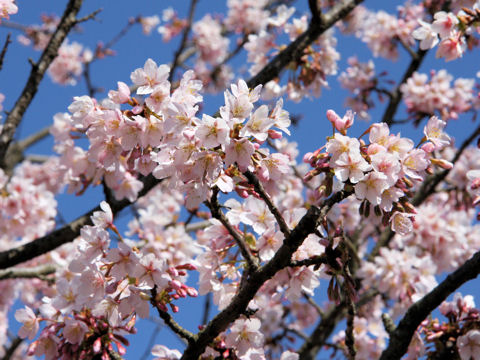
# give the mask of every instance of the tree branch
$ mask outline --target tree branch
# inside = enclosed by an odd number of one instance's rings
[[[73,241],[80,233],[80,229],[84,226],[93,224],[90,218],[95,211],[102,211],[99,205],[63,227],[52,232],[42,237],[20,246],[0,253],[0,269],[4,269],[32,259],[48,252],[66,243]],[[144,186],[138,197],[144,196],[150,190],[161,181],[151,175],[141,178]],[[132,203],[126,199],[109,203],[111,207],[113,214],[116,214]]]
[[[347,313],[347,302],[343,302],[336,306],[335,306],[326,311],[324,315],[313,331],[308,339],[306,340],[298,351],[299,356],[299,360],[314,360],[319,350],[322,348],[340,320],[344,318]],[[378,295],[378,291],[377,290],[365,293],[358,302],[357,307],[359,308],[371,301],[374,297]]]
[[[36,94],[39,85],[46,71],[58,53],[58,50],[69,32],[77,22],[76,17],[84,0],[70,0],[68,3],[64,13],[56,30],[42,54],[38,63],[33,65],[27,82],[20,96],[17,100],[12,110],[7,117],[0,135],[0,168],[5,168],[5,158],[9,146],[15,134],[16,130],[22,119],[25,112]]]
[[[310,258],[302,260],[291,261],[287,266],[290,267],[311,266],[314,265],[327,264],[328,262],[327,256],[324,254]]]
[[[265,202],[270,211],[274,216],[281,230],[285,237],[288,237],[290,233],[290,230],[283,217],[278,210],[269,196],[264,189],[263,186],[255,175],[251,172],[247,170],[244,174],[247,178],[250,184],[254,185],[255,190]]]
[[[289,264],[292,255],[304,241],[306,237],[315,231],[319,225],[319,221],[325,218],[332,206],[349,196],[352,192],[340,191],[324,201],[320,208],[313,206],[306,213],[284,241],[282,245],[271,260],[258,270],[254,271],[239,290],[227,307],[218,314],[207,324],[205,328],[198,333],[196,340],[188,345],[182,357],[183,360],[189,359],[196,360],[200,356],[215,337],[227,328],[229,324],[236,320],[246,310],[249,303],[263,284],[277,273],[281,269],[285,267]]]
[[[196,340],[196,335],[195,335],[189,331],[180,326],[172,317],[169,313],[162,310],[156,305],[152,297],[152,305],[154,305],[157,310],[159,315],[163,320],[166,325],[176,334],[182,339],[186,341],[190,344]]]
[[[3,360],[10,360],[19,346],[20,346],[24,339],[21,338],[17,336],[14,340],[12,340],[8,348],[5,349],[5,353],[2,359]]]
[[[175,53],[170,72],[168,80],[170,83],[173,80],[175,71],[178,66],[180,57],[186,46],[188,37],[192,26],[193,18],[195,11],[197,0],[191,0],[187,23],[186,27],[184,28],[181,41],[179,47]]]
[[[480,251],[467,261],[431,291],[420,300],[413,304],[407,311],[405,315],[391,335],[388,347],[382,353],[380,360],[390,360],[399,359],[406,353],[412,337],[415,331],[422,321],[451,294],[466,282],[477,277],[480,272]]]
[[[0,71],[2,70],[3,64],[7,49],[9,45],[12,41],[11,40],[11,35],[12,34],[8,33],[4,44],[2,49],[0,53]]]
[[[220,209],[220,205],[217,198],[218,190],[219,189],[215,189],[211,198],[207,203],[207,205],[211,211],[213,217],[220,221],[222,224],[228,231],[235,241],[248,265],[248,271],[250,273],[258,268],[258,261],[252,254],[248,245],[245,241],[241,234],[233,227]]]
[[[17,278],[39,278],[43,279],[47,275],[55,273],[56,269],[54,265],[45,265],[41,266],[28,268],[11,268],[3,270],[0,270],[0,280],[10,279]]]
[[[332,7],[328,13],[320,16],[318,21],[311,21],[307,30],[303,33],[286,48],[282,51],[273,59],[257,74],[254,77],[247,81],[247,85],[251,88],[253,88],[260,84],[264,84],[273,79],[279,76],[280,72],[291,62],[298,61],[304,54],[304,49],[310,45],[322,34],[331,27],[338,21],[345,17],[359,4],[364,0],[342,0]]]
[[[420,66],[424,58],[427,53],[427,51],[419,49],[415,54],[415,56],[412,55],[412,59],[409,65],[400,82],[395,89],[391,94],[390,100],[382,118],[382,122],[383,122],[390,126],[393,122],[393,118],[396,112],[402,98],[402,94],[400,90],[401,85],[405,83],[413,74]]]

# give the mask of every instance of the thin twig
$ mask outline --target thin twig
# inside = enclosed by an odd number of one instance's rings
[[[326,343],[331,334],[334,330],[338,322],[345,317],[347,310],[347,306],[346,302],[343,302],[338,305],[331,308],[326,312],[313,331],[307,341],[305,341],[298,351],[299,357],[300,360],[311,360],[315,359],[318,352]],[[370,291],[364,294],[356,304],[358,308],[366,304],[379,294],[375,289],[374,291]]]
[[[12,140],[25,112],[29,106],[35,95],[47,69],[57,55],[60,47],[69,32],[76,24],[76,17],[84,0],[70,0],[67,5],[65,11],[55,32],[50,39],[38,62],[32,68],[26,84],[20,96],[16,102],[13,108],[7,117],[0,135],[0,167],[5,169],[5,156]]]
[[[168,312],[161,310],[159,306],[152,300],[152,304],[157,310],[160,317],[168,327],[184,341],[188,343],[193,343],[196,339],[196,335],[185,329],[178,324],[172,317]]]
[[[3,64],[7,49],[9,45],[12,41],[11,40],[11,33],[8,33],[4,44],[2,49],[0,53],[0,71],[2,70]]]
[[[209,207],[213,217],[220,221],[234,239],[242,254],[248,265],[247,271],[251,272],[257,269],[258,265],[258,261],[253,255],[248,245],[245,241],[241,234],[232,226],[226,217],[220,209],[220,205],[217,198],[218,189],[214,189],[211,199],[205,204]]]
[[[18,145],[21,150],[23,151],[27,149],[27,148],[48,136],[50,133],[50,126],[47,126],[35,133],[22,140],[18,141]]]
[[[386,123],[387,125],[391,125],[393,122],[393,118],[396,112],[402,98],[402,94],[400,88],[402,84],[406,83],[406,82],[420,66],[424,58],[428,51],[419,49],[415,54],[410,63],[400,82],[395,89],[391,93],[390,101],[389,102],[382,118],[382,122]]]
[[[104,9],[100,8],[83,17],[76,19],[75,24],[76,25],[87,21],[95,18],[95,17]]]
[[[281,230],[285,237],[288,237],[290,233],[290,230],[283,217],[278,210],[269,196],[264,189],[263,186],[255,175],[251,172],[247,170],[244,174],[248,178],[249,183],[253,185],[255,190],[265,202],[270,211],[274,216]]]
[[[180,55],[182,54],[186,46],[188,37],[192,26],[194,13],[195,13],[195,8],[198,0],[191,0],[187,23],[186,27],[184,28],[182,36],[179,47],[175,53],[170,72],[168,80],[170,82],[172,82],[176,68],[178,67]]]
[[[197,359],[216,336],[222,332],[246,310],[248,305],[262,285],[276,274],[280,270],[286,267],[290,260],[292,255],[301,245],[306,238],[316,230],[320,223],[327,215],[333,205],[341,201],[352,194],[350,192],[344,191],[340,191],[324,201],[320,208],[314,206],[310,207],[306,214],[302,217],[297,226],[291,231],[290,236],[286,238],[281,246],[270,261],[259,269],[251,273],[245,284],[238,291],[226,308],[219,313],[199,332],[195,341],[188,345],[182,357],[183,360],[190,359]]]
[[[311,296],[304,292],[302,292],[303,297],[304,297],[311,306],[315,309],[319,316],[323,317],[324,316],[324,312],[322,308],[313,300]]]

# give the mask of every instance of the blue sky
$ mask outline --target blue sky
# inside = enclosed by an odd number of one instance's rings
[[[95,62],[91,68],[93,84],[108,90],[115,88],[117,80],[129,83],[130,73],[135,69],[142,66],[147,58],[152,57],[158,64],[171,62],[178,43],[178,38],[167,44],[162,41],[160,35],[154,31],[150,36],[143,36],[140,26],[136,25],[114,48],[118,55]],[[96,19],[82,25],[82,31],[69,36],[70,41],[77,41],[93,50],[98,41],[106,42],[113,38],[129,19],[138,15],[161,15],[163,9],[172,5],[183,18],[187,11],[188,1],[118,0],[92,1],[86,0],[80,15],[85,15],[101,7],[102,11]],[[299,143],[300,156],[323,145],[326,137],[331,133],[331,127],[325,116],[327,109],[333,109],[341,115],[346,111],[343,104],[347,92],[340,88],[335,77],[327,78],[330,85],[318,99],[306,100],[299,104],[286,101],[285,108],[292,114],[303,115],[300,125],[292,130],[292,139]],[[86,87],[82,79],[75,87],[56,85],[46,76],[17,133],[22,138],[50,124],[55,113],[66,111],[74,96],[86,95]],[[0,41],[2,45],[8,31],[12,33],[14,41],[9,47],[0,76],[0,92],[5,95],[4,109],[9,110],[20,93],[28,76],[30,68],[27,58],[38,59],[40,53],[19,44],[15,39],[20,32],[0,27]],[[23,24],[39,23],[40,14],[62,13],[66,1],[54,0],[45,1],[31,0],[18,0],[19,13],[11,17],[11,21]],[[442,59],[436,59],[433,52],[428,55],[419,71],[428,73],[432,69],[438,70],[445,68],[456,77],[474,77],[478,69],[478,53],[474,52],[457,61],[448,64]],[[104,198],[100,189],[93,189],[80,199],[66,193],[59,196],[59,210],[66,220],[70,221],[99,203]],[[339,63],[339,73],[346,68],[346,59],[356,54],[360,61],[366,61],[372,57],[365,45],[355,38],[341,36],[338,31],[338,50],[342,57]],[[182,325],[194,331],[200,322],[204,299],[198,299],[193,302],[188,302],[175,317]],[[155,326],[155,322],[147,321],[139,327],[139,334],[130,338],[132,343],[128,349],[126,359],[139,359]],[[395,62],[374,58],[377,72],[388,71],[387,79],[399,80],[408,65],[409,55],[401,49],[401,57]],[[225,2],[218,0],[199,0],[196,20],[200,19],[208,11],[220,13],[225,9]],[[448,124],[447,131],[458,139],[462,139],[471,127],[467,116]],[[174,348],[181,348],[181,342],[167,329],[162,329],[157,336],[157,343],[163,343]],[[370,8],[387,7],[386,11],[394,12],[400,1],[366,0],[365,5]],[[50,137],[30,149],[34,154],[51,154],[53,142]],[[218,97],[207,96],[204,111],[213,114],[224,99],[221,93]],[[399,131],[417,141],[422,137],[422,130],[409,127],[395,127],[392,132]],[[381,118],[385,105],[377,102],[377,106],[371,113],[373,122]],[[360,134],[368,127],[367,123],[357,122],[353,134]],[[232,63],[236,68],[244,66],[245,56],[241,56]],[[306,1],[297,1],[300,13],[306,10]],[[476,288],[471,283],[461,291],[465,293]],[[405,114],[404,107],[400,107],[400,116]],[[326,283],[317,290],[324,292]]]

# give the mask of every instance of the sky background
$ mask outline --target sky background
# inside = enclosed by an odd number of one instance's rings
[[[171,62],[179,41],[179,36],[169,43],[163,42],[160,34],[155,31],[149,36],[143,35],[140,25],[135,25],[113,48],[116,52],[116,56],[97,61],[91,67],[93,85],[102,87],[107,91],[96,96],[100,99],[105,97],[108,90],[116,87],[116,81],[130,82],[130,72],[142,66],[147,58],[152,58],[159,64]],[[182,19],[186,17],[189,1],[117,0],[85,0],[79,16],[84,16],[99,8],[103,9],[97,18],[81,25],[82,31],[70,34],[68,38],[94,50],[98,41],[108,42],[125,26],[131,17],[157,15],[161,18],[162,10],[172,5]],[[341,116],[345,113],[344,102],[348,92],[340,88],[335,76],[328,79],[330,89],[325,89],[319,99],[305,100],[298,104],[286,100],[285,109],[293,115],[303,115],[299,125],[292,129],[291,139],[299,143],[300,161],[304,153],[313,151],[325,143],[325,137],[331,134],[331,126],[324,115],[328,109],[333,109]],[[47,74],[43,81],[17,132],[17,138],[21,139],[51,124],[53,115],[59,112],[66,112],[74,96],[86,95],[87,91],[83,79],[79,79],[77,86],[63,86],[53,83]],[[20,31],[0,27],[0,42],[2,46],[8,32],[12,33],[13,42],[8,49],[0,76],[0,91],[6,98],[3,104],[5,110],[10,110],[24,86],[30,70],[27,58],[39,59],[40,53],[15,41]],[[53,0],[17,0],[19,13],[10,17],[11,21],[22,24],[40,23],[40,15],[54,13],[61,16],[67,1]],[[445,68],[454,76],[474,78],[478,70],[478,53],[477,49],[457,61],[447,63],[442,59],[435,59],[434,52],[429,53],[419,71],[427,73],[432,69],[439,70]],[[64,194],[58,195],[59,211],[67,222],[96,206],[103,198],[101,188],[89,189],[83,197]],[[345,71],[348,57],[356,55],[361,62],[366,62],[373,57],[365,45],[353,36],[345,37],[336,31],[338,42],[337,50],[341,55],[338,73]],[[196,299],[195,301],[179,302],[180,312],[174,316],[179,323],[193,332],[201,321],[204,299]],[[131,344],[128,348],[126,359],[140,359],[157,324],[152,321],[144,321],[139,327],[139,333],[130,338]],[[373,59],[378,73],[387,71],[386,79],[397,81],[401,78],[410,60],[409,55],[400,48],[400,58],[395,62],[378,58]],[[460,141],[474,127],[468,115],[449,123],[446,131]],[[208,12],[225,13],[226,3],[220,0],[199,0],[195,20],[199,20]],[[163,327],[157,334],[155,343],[161,343],[180,350],[183,344],[167,329]],[[401,1],[366,0],[364,5],[372,9],[382,8],[393,14]],[[404,136],[411,137],[416,143],[423,135],[423,125],[418,129],[402,125],[392,128],[394,133],[401,131]],[[212,115],[223,102],[223,94],[216,96],[205,96],[204,112]],[[30,154],[52,154],[53,139],[49,137],[28,150]],[[370,112],[372,121],[380,121],[385,105],[376,101],[376,107]],[[236,68],[245,69],[244,78],[250,77],[246,70],[245,56],[241,55],[230,64]],[[368,123],[357,121],[353,130],[349,135],[359,135],[368,127]],[[464,293],[478,293],[478,283],[473,281],[460,290]],[[295,1],[299,16],[307,10],[307,0]],[[323,282],[317,291],[320,300],[324,298],[322,294],[327,290]],[[398,118],[406,118],[405,107],[401,104]],[[125,224],[130,214],[126,213],[120,216],[120,223]],[[11,329],[16,330],[19,326],[11,321]],[[319,358],[328,358],[327,354]]]

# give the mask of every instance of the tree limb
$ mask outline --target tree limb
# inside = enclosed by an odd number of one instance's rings
[[[413,304],[407,311],[405,315],[391,335],[388,347],[382,353],[380,360],[392,360],[399,359],[406,353],[412,337],[415,331],[422,321],[451,294],[466,282],[477,277],[480,272],[480,251],[467,261],[431,291],[420,300]]]
[[[37,63],[33,64],[28,80],[20,96],[17,100],[13,108],[7,117],[0,135],[0,168],[5,168],[5,158],[9,146],[15,134],[16,130],[22,119],[24,114],[34,97],[47,69],[57,55],[60,47],[69,32],[77,22],[76,16],[80,10],[83,0],[70,0],[67,5],[65,11],[55,32],[50,39],[48,44]]]
[[[62,245],[72,241],[79,235],[82,227],[86,225],[93,225],[90,218],[95,211],[102,211],[99,205],[63,227],[52,232],[42,237],[20,246],[0,253],[0,269],[4,269],[32,259],[48,252]],[[161,181],[151,175],[141,178],[144,186],[138,197],[144,196],[150,190]],[[126,199],[109,203],[111,207],[113,214],[116,214],[132,203]]]
[[[349,196],[352,192],[340,191],[324,201],[320,208],[313,206],[306,213],[284,241],[282,245],[271,260],[258,270],[254,271],[239,290],[227,307],[214,317],[198,334],[196,340],[188,345],[182,357],[183,360],[189,359],[193,360],[197,360],[214,338],[223,331],[245,311],[249,303],[263,284],[277,273],[281,269],[288,265],[292,255],[309,235],[315,231],[319,224],[320,220],[325,218],[332,206]]]
[[[11,35],[12,34],[8,33],[4,44],[2,49],[0,53],[0,71],[2,70],[3,64],[7,49],[9,45],[12,41],[11,40]]]
[[[265,202],[270,211],[274,216],[280,228],[285,237],[288,237],[290,233],[290,230],[283,217],[279,211],[273,203],[272,199],[270,197],[266,192],[263,187],[263,186],[255,175],[251,172],[247,170],[244,174],[247,178],[250,184],[254,185],[255,190]]]
[[[192,26],[193,18],[195,11],[197,0],[191,0],[187,23],[187,24],[183,31],[182,38],[180,42],[180,46],[175,53],[170,72],[168,80],[170,83],[173,80],[175,71],[178,66],[180,57],[186,47],[188,36],[190,32]]]
[[[27,268],[11,268],[3,270],[0,270],[0,280],[18,278],[42,278],[46,275],[53,274],[56,270],[55,266],[51,265],[42,265],[42,266]]]
[[[215,191],[214,189],[211,199],[207,203],[207,205],[211,211],[213,217],[220,221],[222,224],[228,231],[235,241],[248,265],[248,271],[251,272],[257,269],[258,265],[258,261],[252,254],[248,245],[242,236],[230,223],[221,210],[217,199],[218,189]]]
[[[279,76],[280,72],[291,62],[298,61],[304,54],[304,49],[310,45],[322,34],[340,20],[346,16],[359,4],[364,0],[342,0],[332,7],[328,13],[320,16],[318,21],[311,21],[307,30],[303,33],[286,48],[282,51],[265,66],[262,70],[249,80],[248,79],[247,84],[251,89],[260,84],[264,84],[273,79]]]
[[[400,90],[401,85],[405,83],[413,74],[420,66],[424,58],[428,51],[419,49],[415,54],[415,56],[412,55],[412,59],[409,65],[400,82],[395,89],[391,92],[391,96],[389,102],[382,118],[382,122],[383,122],[390,126],[393,123],[394,119],[393,119],[402,98],[402,94]]]

